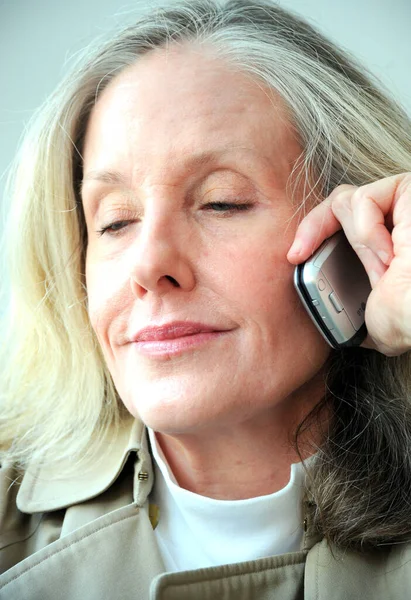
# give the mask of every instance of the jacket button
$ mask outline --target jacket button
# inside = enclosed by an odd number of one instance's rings
[[[147,472],[143,471],[138,474],[138,480],[143,481],[144,481],[148,480],[149,476],[149,474]]]

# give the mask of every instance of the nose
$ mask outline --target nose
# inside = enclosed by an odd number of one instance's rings
[[[193,267],[189,258],[189,252],[190,248],[187,227],[178,225],[178,217],[172,214],[168,217],[156,215],[152,215],[143,219],[138,236],[131,250],[130,284],[133,295],[138,298],[143,298],[148,291],[161,296],[179,287],[182,291],[191,291],[195,285],[195,277]]]

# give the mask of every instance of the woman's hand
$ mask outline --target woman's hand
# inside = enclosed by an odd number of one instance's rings
[[[360,187],[349,185],[338,186],[327,199],[313,209],[302,221],[297,230],[294,242],[287,255],[288,260],[293,264],[298,264],[306,260],[319,246],[324,240],[342,228],[348,240],[360,258],[369,276],[372,288],[367,304],[365,318],[368,335],[362,347],[375,349],[387,355],[399,355],[411,348],[411,173],[404,173],[379,180]]]

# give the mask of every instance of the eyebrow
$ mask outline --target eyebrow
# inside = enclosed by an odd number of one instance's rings
[[[82,192],[86,181],[98,181],[109,184],[116,185],[120,184],[123,185],[127,185],[126,179],[121,173],[117,171],[107,170],[92,170],[87,173],[83,178],[80,184],[80,190],[82,194]]]
[[[191,171],[197,169],[203,168],[209,164],[214,162],[228,152],[239,149],[248,150],[252,150],[243,146],[231,146],[210,152],[204,152],[192,155],[184,162],[184,167]],[[112,170],[92,170],[85,174],[85,175],[80,183],[80,193],[82,194],[86,182],[91,181],[97,181],[111,185],[121,185],[125,187],[129,186],[127,179],[123,174],[118,171]]]

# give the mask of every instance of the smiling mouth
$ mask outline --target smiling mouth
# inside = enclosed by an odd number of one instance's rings
[[[139,331],[135,337],[131,340],[133,345],[140,354],[155,357],[167,357],[180,354],[198,348],[203,345],[219,338],[231,330],[218,329],[214,327],[202,324],[183,322],[175,322],[156,327],[148,327]]]

